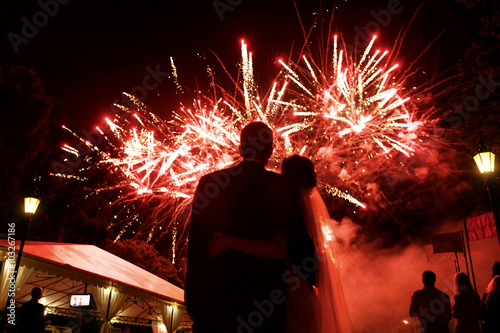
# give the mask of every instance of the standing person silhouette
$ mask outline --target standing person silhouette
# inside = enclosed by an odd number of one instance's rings
[[[27,302],[20,308],[20,333],[40,333],[44,332],[45,328],[45,315],[44,313],[45,309],[44,305],[40,304],[39,301],[43,294],[43,289],[40,287],[34,287],[31,292],[32,298]]]
[[[492,279],[495,276],[500,275],[500,262],[498,261],[496,261],[492,267]]]
[[[411,298],[411,302],[409,312],[410,317],[418,317],[421,324],[423,333],[449,333],[448,323],[452,318],[450,297],[445,293],[434,287],[436,280],[436,276],[434,272],[430,271],[424,271],[422,275],[422,281],[424,285],[424,288],[414,292]]]
[[[455,325],[455,333],[480,333],[480,307],[481,301],[479,295],[474,290],[470,282],[468,275],[462,272],[460,272],[455,274],[454,281],[455,296],[454,297],[455,303],[453,307],[453,317],[456,318]]]
[[[189,238],[185,293],[185,303],[194,320],[193,333],[217,332],[285,333],[286,311],[286,267],[285,252],[292,262],[294,271],[300,272],[302,278],[314,283],[315,275],[310,263],[314,261],[314,246],[306,231],[298,200],[298,192],[285,176],[268,171],[264,168],[273,152],[273,134],[271,129],[261,121],[248,124],[242,131],[239,150],[243,160],[236,166],[209,174],[200,179],[193,201]],[[233,249],[229,249],[213,257],[209,257],[209,243],[216,232],[247,240],[267,242],[282,238],[284,246],[281,256],[261,256]]]
[[[482,297],[480,311],[480,317],[483,322],[482,332],[487,333],[500,332],[500,275],[495,275],[492,279],[488,285],[485,292]]]

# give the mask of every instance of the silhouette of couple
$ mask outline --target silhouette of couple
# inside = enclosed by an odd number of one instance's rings
[[[234,167],[214,172],[201,178],[194,196],[189,237],[187,270],[185,290],[185,303],[194,320],[193,332],[198,333],[212,332],[217,333],[346,332],[351,332],[350,324],[333,251],[328,211],[315,187],[316,179],[313,165],[311,160],[295,155],[283,161],[282,175],[264,169],[273,151],[273,131],[261,121],[248,124],[242,131],[239,150],[243,161]]]

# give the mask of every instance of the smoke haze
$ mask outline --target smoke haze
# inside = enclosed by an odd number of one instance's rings
[[[344,291],[355,333],[381,332],[398,332],[404,325],[401,321],[406,320],[419,329],[418,320],[410,320],[408,313],[411,295],[414,291],[422,288],[421,275],[424,270],[433,270],[437,276],[436,287],[449,295],[453,303],[453,279],[455,272],[454,254],[427,255],[423,244],[414,244],[404,247],[398,247],[388,250],[380,250],[371,245],[351,245],[353,238],[361,228],[350,220],[343,220],[341,224],[337,223],[335,231],[339,233],[336,237],[343,243],[338,249],[340,272]],[[491,278],[491,268],[495,261],[500,259],[500,248],[497,236],[477,241],[471,241],[470,245],[478,293],[482,294]],[[463,224],[457,222],[441,226],[435,233],[453,232],[463,230]],[[463,253],[458,253],[460,271],[467,272]],[[452,320],[450,327],[455,326]]]

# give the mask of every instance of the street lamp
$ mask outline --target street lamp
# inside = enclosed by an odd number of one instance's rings
[[[25,212],[29,217],[29,218],[25,225],[18,254],[14,271],[13,282],[14,286],[15,286],[17,278],[22,254],[27,233],[28,227],[32,217],[35,213],[40,202],[40,200],[36,198],[32,197],[27,197],[24,199],[25,205]],[[9,305],[11,297],[9,292],[9,294],[6,305],[6,310]]]
[[[34,215],[40,202],[40,200],[36,198],[32,197],[26,197],[24,201],[25,201],[25,213]]]
[[[492,176],[495,170],[495,154],[488,149],[486,149],[484,145],[484,141],[479,142],[480,146],[479,151],[476,155],[472,156],[485,180],[489,196],[491,206],[493,213],[494,218],[499,242],[500,244],[500,221],[497,204],[495,192],[494,188],[490,183]]]
[[[25,213],[30,217],[25,225],[23,232],[23,236],[22,236],[20,248],[18,252],[18,256],[16,261],[15,272],[15,279],[17,279],[18,271],[23,250],[29,224],[31,221],[32,216],[34,215],[40,202],[41,201],[37,198],[31,197],[25,197],[24,201],[25,203]]]

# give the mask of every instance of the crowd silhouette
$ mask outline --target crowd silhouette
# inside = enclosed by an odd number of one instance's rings
[[[492,278],[481,297],[473,288],[468,275],[462,272],[456,273],[454,277],[454,286],[453,305],[448,294],[434,287],[436,280],[436,274],[431,271],[424,271],[422,275],[423,288],[414,292],[411,298],[409,313],[410,317],[417,317],[420,323],[422,333],[450,333],[449,323],[452,318],[455,318],[454,333],[496,333],[500,332],[500,293],[498,285],[500,278],[500,262],[496,262],[493,266],[492,271]]]

